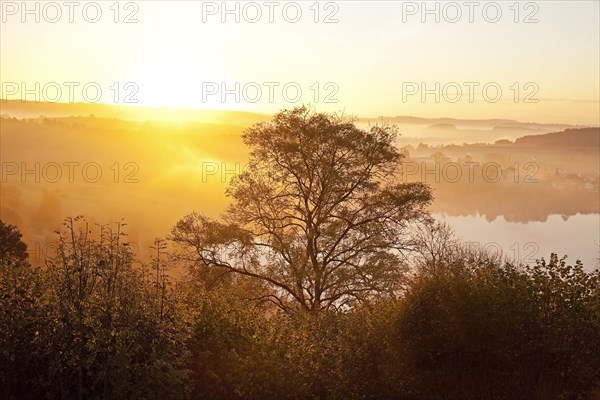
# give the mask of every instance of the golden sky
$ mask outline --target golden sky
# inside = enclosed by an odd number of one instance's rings
[[[312,103],[322,111],[342,110],[359,116],[400,115],[466,118],[507,118],[544,122],[599,124],[600,2],[592,1],[480,2],[471,10],[462,2],[429,2],[427,6],[434,13],[424,14],[421,2],[382,1],[294,2],[227,2],[162,1],[112,2],[80,2],[71,10],[61,2],[15,2],[3,0],[0,45],[1,98],[34,100],[35,94],[24,95],[23,87],[36,93],[42,100],[85,101],[81,88],[89,83],[87,98],[96,100],[95,89],[101,88],[100,102],[122,104],[128,94],[141,105],[244,110],[270,113],[302,103]],[[422,89],[432,92],[423,98]],[[73,98],[69,96],[69,84],[73,89]],[[468,99],[472,87],[473,100]]]

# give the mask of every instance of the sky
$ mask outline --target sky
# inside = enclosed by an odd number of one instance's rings
[[[244,110],[270,113],[307,102],[324,111],[340,110],[365,117],[408,115],[427,117],[481,118],[509,118],[527,121],[599,125],[600,115],[600,1],[472,2],[340,1],[261,2],[127,1],[74,2],[73,9],[64,2],[15,2],[1,0],[0,64],[1,98],[67,102],[80,101],[171,107]]]

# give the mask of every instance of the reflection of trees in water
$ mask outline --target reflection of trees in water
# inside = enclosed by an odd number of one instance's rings
[[[598,201],[600,181],[597,167],[599,160],[597,148],[530,147],[486,145],[444,146],[431,147],[423,145],[416,148],[407,148],[410,155],[404,168],[404,179],[425,181],[433,187],[435,199],[431,210],[457,216],[481,214],[491,221],[502,215],[508,222],[545,221],[549,215],[557,214],[569,217],[578,213],[585,214],[600,213],[600,205]]]

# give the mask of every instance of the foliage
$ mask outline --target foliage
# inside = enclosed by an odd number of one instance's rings
[[[499,256],[461,244],[448,225],[430,220],[424,207],[432,200],[427,185],[398,183],[397,173],[404,156],[394,145],[395,129],[379,125],[366,131],[356,127],[353,120],[341,116],[315,113],[303,107],[279,113],[272,122],[254,126],[243,137],[252,150],[249,168],[232,182],[228,192],[234,202],[222,220],[216,221],[195,212],[176,223],[169,240],[155,239],[150,264],[135,261],[123,222],[92,228],[83,217],[69,218],[58,232],[58,249],[42,268],[31,267],[18,228],[0,222],[0,398],[9,400],[46,399],[160,400],[225,399],[425,399],[590,399],[600,394],[600,271],[587,272],[579,261],[572,265],[554,255],[529,267],[503,262]]]
[[[5,260],[12,260],[13,263],[24,263],[28,257],[26,244],[21,239],[22,235],[16,227],[12,225],[7,225],[0,220],[0,259]]]
[[[160,399],[181,398],[184,375],[183,371],[178,371],[175,356],[180,352],[176,315],[159,314],[153,288],[134,267],[131,249],[122,230],[124,224],[118,223],[114,230],[104,226],[94,236],[87,223],[79,218],[65,221],[65,230],[59,233],[57,255],[47,260],[45,269],[34,270],[27,265],[14,269],[10,258],[2,261],[2,340],[6,371],[3,375],[5,398],[112,399]]]
[[[600,386],[600,272],[587,272],[579,262],[572,266],[554,255],[529,267],[498,263],[494,257],[456,249],[439,259],[434,268],[420,269],[401,296],[386,297],[357,305],[347,310],[287,314],[261,300],[266,289],[254,280],[227,274],[216,280],[197,269],[173,283],[168,277],[170,258],[158,241],[153,264],[136,268],[120,222],[114,230],[102,226],[95,236],[83,220],[71,219],[60,234],[57,255],[47,261],[47,268],[35,269],[11,255],[2,259],[1,270],[0,337],[2,369],[1,379],[3,399],[270,399],[471,399],[584,399]]]
[[[580,263],[570,266],[553,254],[548,262],[541,260],[535,265],[518,268],[512,265],[455,263],[433,274],[418,277],[406,297],[401,311],[396,344],[407,371],[416,379],[414,389],[419,398],[481,398],[482,394],[491,399],[527,398],[532,399],[561,398],[576,399],[589,392],[600,379],[600,321],[597,310],[600,283],[598,272],[586,273]]]
[[[244,141],[251,149],[249,164],[245,171],[233,179],[227,193],[233,201],[221,222],[193,212],[177,223],[172,232],[172,240],[181,245],[183,258],[196,260],[199,264],[228,270],[235,273],[258,279],[271,288],[271,300],[285,311],[301,310],[312,313],[347,308],[356,301],[366,301],[374,296],[396,291],[406,268],[402,262],[408,243],[405,237],[408,224],[426,217],[425,207],[432,201],[429,187],[422,183],[400,183],[400,167],[404,156],[395,145],[396,132],[393,126],[373,126],[367,131],[358,128],[351,119],[341,116],[315,113],[304,106],[275,115],[271,122],[258,124],[244,132]]]

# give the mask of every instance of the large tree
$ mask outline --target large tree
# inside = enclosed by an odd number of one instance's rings
[[[260,279],[273,289],[268,298],[284,310],[300,309],[316,313],[321,310],[343,307],[356,300],[364,300],[375,294],[395,291],[402,272],[403,251],[407,249],[406,228],[410,223],[427,216],[425,208],[432,199],[429,187],[422,183],[401,183],[400,169],[404,154],[395,146],[396,128],[389,125],[373,126],[366,130],[357,127],[354,119],[342,115],[317,113],[305,106],[277,113],[272,121],[255,125],[244,132],[243,141],[251,150],[248,164],[244,172],[232,179],[226,193],[233,200],[220,222],[196,213],[185,216],[173,229],[171,238],[183,248],[183,256],[205,268],[215,268]]]

